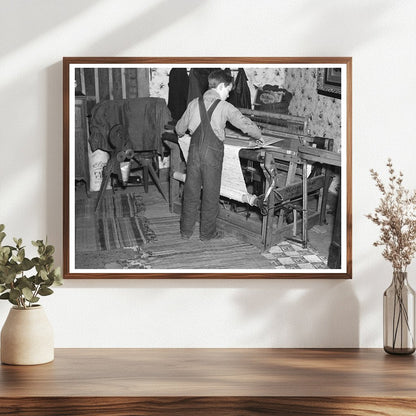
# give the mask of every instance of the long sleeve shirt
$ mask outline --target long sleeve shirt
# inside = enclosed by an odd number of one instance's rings
[[[251,120],[243,115],[238,109],[228,102],[221,100],[212,114],[211,123],[211,127],[218,138],[223,142],[225,138],[225,125],[228,120],[231,124],[250,136],[255,139],[261,139],[261,131]],[[190,102],[185,112],[177,123],[175,129],[178,135],[181,137],[189,130],[191,135],[197,128],[201,122],[198,104],[198,97]],[[221,98],[219,95],[213,88],[203,94],[203,100],[207,111],[214,101]]]

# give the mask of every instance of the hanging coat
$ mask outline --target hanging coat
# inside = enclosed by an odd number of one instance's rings
[[[188,101],[189,77],[186,68],[172,68],[169,74],[169,84],[168,107],[171,113],[172,117],[175,121],[179,120],[186,109]]]
[[[103,101],[96,105],[93,110],[90,124],[91,132],[90,143],[92,152],[98,149],[110,152],[114,149],[108,139],[109,133],[111,129],[114,125],[120,124],[127,129],[129,141],[134,151],[156,150],[159,154],[163,154],[163,150],[161,137],[165,126],[171,119],[170,113],[163,98],[149,97],[141,97],[132,99]]]
[[[208,90],[208,77],[210,73],[220,68],[191,68],[189,75],[189,84],[188,99],[188,103],[195,98],[202,97],[204,93]]]
[[[239,68],[235,83],[235,87],[230,93],[228,100],[233,105],[238,108],[244,108],[251,109],[251,95],[250,90],[247,83],[247,77],[245,72],[243,68]]]

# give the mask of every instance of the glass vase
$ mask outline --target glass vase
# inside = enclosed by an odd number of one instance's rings
[[[408,283],[407,278],[407,272],[394,271],[391,285],[385,291],[383,297],[384,350],[388,353],[393,354],[412,354],[415,350],[415,292]]]

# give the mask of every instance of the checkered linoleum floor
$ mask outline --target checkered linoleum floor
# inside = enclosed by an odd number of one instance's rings
[[[263,253],[262,255],[267,258],[275,269],[327,269],[327,257],[322,256],[309,247],[305,249],[298,244],[285,241],[275,246],[271,247],[268,251]]]

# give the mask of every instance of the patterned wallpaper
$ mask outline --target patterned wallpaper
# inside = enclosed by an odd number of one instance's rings
[[[150,97],[157,97],[164,98],[167,102],[168,98],[168,94],[169,86],[168,88],[169,78],[169,73],[171,68],[152,68],[150,72],[150,80],[149,84],[150,92]]]
[[[328,137],[335,139],[335,151],[339,151],[341,136],[341,103],[339,99],[324,96],[317,93],[317,68],[247,68],[246,73],[251,94],[252,103],[254,102],[257,88],[266,84],[277,85],[286,89],[293,94],[289,109],[290,114],[299,116],[308,117],[309,133],[314,136]],[[150,89],[150,96],[168,99],[168,90],[169,74],[170,68],[155,68],[151,70]]]
[[[252,102],[254,102],[257,88],[266,84],[283,86],[285,74],[283,69],[257,68],[250,68],[245,71],[248,79],[248,83],[251,93]],[[150,83],[150,97],[160,97],[166,100],[168,99],[168,91],[169,73],[171,68],[151,68]],[[235,78],[237,70],[233,70],[232,72]]]
[[[250,89],[251,95],[251,99],[252,103],[254,103],[257,91],[257,89],[267,84],[271,85],[275,85],[281,87],[284,85],[285,77],[285,73],[284,69],[280,68],[247,68],[245,70],[248,80],[248,85]]]
[[[308,125],[311,135],[332,138],[334,139],[334,143],[335,151],[339,151],[341,136],[341,100],[321,95],[317,93],[317,68],[294,68],[285,70],[286,74],[284,87],[294,95],[289,106],[289,113],[298,116],[308,117]]]

